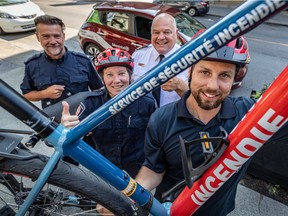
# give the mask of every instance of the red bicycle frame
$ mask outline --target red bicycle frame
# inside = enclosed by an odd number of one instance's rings
[[[213,195],[241,166],[251,157],[255,154],[257,150],[263,146],[267,140],[287,122],[288,118],[288,78],[288,65],[286,67],[272,84],[232,131],[228,137],[230,144],[223,154],[201,177],[198,181],[194,182],[193,186],[190,190],[187,186],[173,203],[171,208],[170,215],[173,216],[177,215],[181,216],[186,215],[191,215]]]

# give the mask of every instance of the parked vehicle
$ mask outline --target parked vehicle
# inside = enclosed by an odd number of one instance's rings
[[[100,52],[110,47],[117,47],[127,51],[132,54],[135,50],[147,45],[151,43],[150,39],[151,37],[150,31],[153,18],[158,14],[163,12],[172,14],[175,17],[178,31],[178,43],[182,45],[196,36],[205,30],[205,26],[195,19],[184,12],[176,8],[162,4],[147,3],[143,2],[139,3],[133,2],[99,2],[94,5],[91,12],[84,23],[81,27],[78,33],[78,37],[80,45],[85,54],[95,57]],[[238,73],[233,86],[235,88],[240,87],[244,78],[247,74],[248,68],[246,67],[241,70]],[[247,43],[243,43],[239,45],[239,49],[244,51],[248,49]]]
[[[7,33],[21,32],[28,31],[35,29],[34,20],[37,16],[44,15],[44,13],[40,8],[39,6],[29,0],[1,0],[0,3],[0,35]]]
[[[184,1],[180,0],[181,1],[169,0],[162,0],[158,1],[160,2],[167,5],[175,7],[187,13],[191,16],[195,16],[208,13],[210,8],[209,3],[209,1],[188,0]]]
[[[117,47],[125,50],[132,54],[137,49],[150,44],[151,32],[151,26],[153,18],[158,14],[164,12],[173,15],[176,19],[178,31],[178,43],[182,45],[188,41],[194,36],[205,30],[205,26],[194,18],[183,12],[175,8],[161,4],[126,2],[107,2],[103,3],[96,3],[88,17],[80,29],[78,35],[81,48],[87,55],[95,56],[100,52],[109,47]]]

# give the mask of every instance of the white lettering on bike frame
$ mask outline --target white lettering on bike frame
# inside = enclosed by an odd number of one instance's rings
[[[257,123],[249,132],[250,137],[246,137],[241,140],[236,146],[235,150],[230,151],[230,157],[225,158],[222,163],[218,165],[213,172],[212,175],[207,178],[204,184],[200,185],[199,190],[196,190],[191,196],[192,201],[200,206],[204,204],[213,194],[216,190],[222,186],[229,178],[237,170],[263,145],[272,135],[288,121],[288,118],[284,119],[284,117],[280,115],[275,115],[275,111],[270,107],[267,111]]]

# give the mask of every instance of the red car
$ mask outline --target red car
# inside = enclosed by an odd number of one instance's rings
[[[190,40],[205,30],[205,26],[195,19],[186,13],[176,8],[162,4],[126,2],[98,2],[93,7],[93,9],[80,29],[78,35],[79,42],[82,49],[86,54],[95,57],[100,52],[110,47],[117,47],[125,50],[132,54],[137,49],[150,44],[151,32],[150,34],[152,20],[158,13],[168,13],[175,17],[178,31],[178,43],[181,45]],[[247,72],[247,68],[243,68],[238,74],[235,80],[233,87],[236,88],[240,86]],[[240,48],[241,52],[248,49],[247,43],[243,43]]]
[[[178,44],[184,44],[196,34],[201,32],[206,28],[201,23],[187,14],[175,8],[161,4],[124,2],[105,2],[103,3],[96,3],[87,19],[81,27],[78,34],[80,45],[83,51],[88,55],[95,56],[100,52],[109,47],[117,47],[125,50],[132,54],[135,50],[151,43],[150,40],[151,36],[150,32],[152,20],[157,14],[165,12],[174,16],[176,20],[178,31]]]

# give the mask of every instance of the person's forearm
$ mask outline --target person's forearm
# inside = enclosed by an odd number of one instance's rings
[[[178,77],[177,89],[176,87],[175,92],[181,97],[188,89],[189,91],[189,87],[187,83],[183,80],[179,78]]]
[[[27,100],[32,101],[39,101],[43,99],[47,98],[45,95],[44,91],[46,90],[41,90],[43,91],[32,91],[23,95]]]
[[[161,182],[163,178],[165,172],[161,173],[156,173],[148,168],[144,166],[142,166],[137,176],[136,175],[136,180],[141,186],[150,191],[157,187]]]

